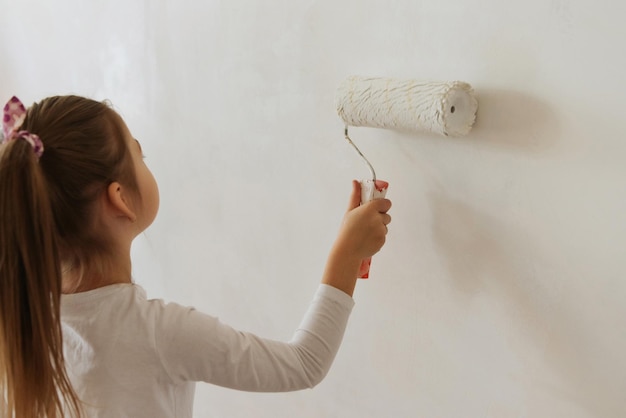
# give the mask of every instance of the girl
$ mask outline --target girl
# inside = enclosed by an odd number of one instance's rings
[[[0,415],[4,417],[50,417],[73,416],[106,417],[191,417],[195,380],[248,391],[291,391],[315,386],[326,375],[340,344],[353,303],[352,296],[361,260],[374,255],[384,244],[391,202],[383,198],[360,206],[359,182],[354,182],[349,207],[328,259],[321,283],[299,328],[290,342],[278,342],[237,331],[194,309],[147,299],[144,290],[132,282],[130,252],[132,240],[152,223],[158,210],[159,198],[156,182],[142,159],[141,148],[117,113],[105,104],[76,96],[50,97],[26,109],[15,96],[4,106],[3,141],[0,147]]]

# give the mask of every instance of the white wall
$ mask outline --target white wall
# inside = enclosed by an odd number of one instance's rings
[[[357,303],[341,350],[327,379],[314,390],[288,394],[247,394],[199,384],[196,403],[196,417],[626,417],[626,292],[624,250],[626,246],[626,132],[624,128],[626,55],[623,2],[571,0],[303,1],[65,1],[3,1],[0,22],[0,97],[16,94],[29,103],[51,94],[76,93],[113,101],[142,145],[161,188],[162,204],[158,220],[135,245],[135,278],[151,295],[195,306],[235,326],[272,338],[289,339],[316,286],[346,203],[351,179],[365,177],[368,171],[342,137],[342,125],[334,110],[335,87],[349,74],[470,81],[479,99],[478,123],[467,138],[455,139],[354,128],[352,136],[390,186],[388,196],[394,201],[388,244],[374,259],[371,279],[360,283],[355,296]]]

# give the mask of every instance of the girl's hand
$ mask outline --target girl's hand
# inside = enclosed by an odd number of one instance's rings
[[[391,206],[391,201],[387,199],[376,199],[360,206],[361,194],[361,184],[357,181],[353,181],[353,186],[348,208],[339,232],[328,258],[322,282],[337,288],[350,295],[353,293],[362,260],[372,256],[381,249],[385,242],[387,231],[387,225],[391,222],[391,218],[387,213]]]
[[[352,184],[353,188],[348,207],[343,223],[338,235],[335,246],[337,250],[345,252],[360,259],[365,259],[372,256],[380,250],[385,242],[387,231],[387,226],[391,221],[391,217],[387,213],[391,207],[391,201],[387,199],[375,199],[360,206],[361,194],[361,186],[359,182],[354,180]]]

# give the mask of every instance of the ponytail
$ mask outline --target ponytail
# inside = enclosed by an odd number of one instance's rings
[[[60,303],[62,280],[56,227],[51,205],[49,190],[38,159],[31,146],[25,140],[13,140],[0,145],[0,416],[10,418],[49,417],[80,416],[80,403],[67,375],[63,357],[63,346],[60,316]]]

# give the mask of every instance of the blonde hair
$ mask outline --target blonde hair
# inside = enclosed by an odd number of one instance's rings
[[[81,404],[66,372],[63,354],[63,339],[60,318],[60,300],[62,285],[61,265],[69,265],[84,269],[93,262],[95,254],[107,254],[109,238],[94,226],[94,201],[112,181],[120,181],[137,191],[133,164],[120,124],[120,118],[107,104],[76,96],[59,96],[45,99],[28,109],[22,128],[39,135],[46,149],[39,161],[28,143],[22,140],[9,141],[0,147],[0,415],[4,417],[62,417],[65,413],[75,416],[81,416]]]

